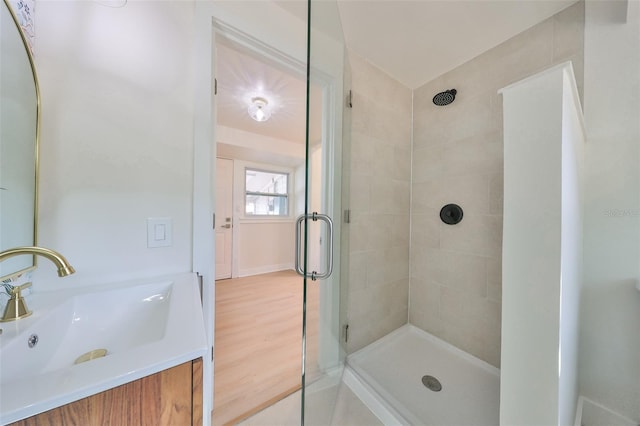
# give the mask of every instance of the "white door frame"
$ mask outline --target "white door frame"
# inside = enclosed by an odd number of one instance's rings
[[[194,182],[193,205],[193,269],[203,277],[203,309],[205,328],[209,342],[208,356],[212,362],[204,362],[204,378],[213,377],[213,356],[215,305],[215,272],[214,231],[212,225],[212,217],[215,210],[215,200],[212,184],[215,173],[216,146],[214,80],[216,60],[214,52],[216,36],[220,35],[253,49],[258,48],[260,53],[293,68],[306,63],[306,24],[270,2],[220,2],[200,1],[195,3],[194,54],[194,77],[196,90],[194,94]],[[324,211],[335,218],[334,253],[339,253],[341,214],[340,205],[341,184],[342,120],[343,96],[342,78],[344,55],[344,45],[320,34],[314,34],[318,55],[323,57],[317,64],[320,69],[314,69],[313,76],[324,87],[323,115],[324,137],[328,138],[323,143],[323,188],[332,188],[331,195],[325,190]],[[330,306],[330,311],[319,314],[329,316],[327,320],[336,323],[320,329],[327,330],[327,335],[319,337],[321,346],[333,347],[320,354],[321,365],[330,366],[339,362],[339,347],[330,342],[337,342],[338,336],[331,334],[339,330],[339,299],[340,255],[334,258],[334,277],[323,284],[327,293],[320,295],[326,306]],[[204,425],[210,425],[210,413],[213,407],[213,380],[204,379]],[[270,40],[269,45],[259,40]]]

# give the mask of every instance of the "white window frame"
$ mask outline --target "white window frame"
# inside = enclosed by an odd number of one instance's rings
[[[289,167],[272,164],[255,162],[240,160],[234,160],[235,167],[234,180],[234,215],[237,215],[237,220],[241,223],[250,223],[275,222],[279,221],[284,222],[295,220],[296,199],[295,188],[295,183],[296,169]],[[246,214],[246,169],[258,170],[258,171],[288,174],[288,216],[266,215],[250,215]]]
[[[292,188],[291,181],[293,177],[293,173],[290,171],[279,170],[279,168],[273,167],[253,167],[249,165],[244,165],[243,169],[244,193],[242,205],[243,205],[243,214],[244,218],[267,219],[271,218],[286,219],[291,218],[292,202]],[[246,180],[248,171],[276,174],[279,175],[285,175],[287,182],[286,194],[272,193],[264,193],[248,191],[246,187]],[[287,203],[287,213],[283,215],[278,214],[274,215],[266,214],[247,214],[247,195],[263,196],[272,197],[285,198]]]

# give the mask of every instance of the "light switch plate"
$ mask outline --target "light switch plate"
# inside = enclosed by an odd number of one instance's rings
[[[147,247],[150,248],[172,246],[172,220],[168,217],[147,218]]]

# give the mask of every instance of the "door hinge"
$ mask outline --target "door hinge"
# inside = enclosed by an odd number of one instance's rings
[[[214,95],[217,95],[218,91],[218,86],[217,79],[214,78]]]
[[[346,344],[348,341],[348,336],[349,326],[350,325],[346,324],[344,326],[344,340]]]
[[[350,223],[350,209],[345,209],[344,212],[343,219],[344,223]]]
[[[349,108],[353,108],[352,97],[352,90],[349,90],[348,93],[346,101],[346,103]]]
[[[216,217],[215,213],[213,213],[212,218],[212,223],[213,229],[215,229],[216,221]]]

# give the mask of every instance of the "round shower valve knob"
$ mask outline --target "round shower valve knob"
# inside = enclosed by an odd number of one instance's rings
[[[463,216],[463,210],[459,205],[455,204],[447,204],[441,209],[440,213],[440,217],[443,222],[449,225],[454,225],[458,223],[462,220]]]

